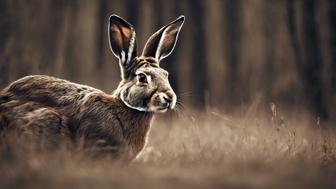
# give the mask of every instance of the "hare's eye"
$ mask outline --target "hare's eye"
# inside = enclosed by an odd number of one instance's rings
[[[148,83],[146,75],[142,73],[141,73],[137,75],[137,78],[140,83]]]

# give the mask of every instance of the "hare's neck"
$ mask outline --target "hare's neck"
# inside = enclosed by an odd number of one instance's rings
[[[143,148],[145,145],[150,128],[152,120],[153,120],[154,114],[150,112],[146,112],[140,111],[130,108],[124,104],[120,98],[117,97],[119,96],[114,96],[115,99],[122,108],[120,108],[117,114],[118,118],[118,120],[123,128],[123,134],[128,144],[132,149],[135,154],[139,153]]]
[[[122,99],[117,99],[121,102],[118,103],[122,103],[123,108],[118,112],[118,117],[120,121],[123,126],[123,129],[130,130],[143,129],[141,128],[145,127],[149,126],[152,120],[154,115],[153,113],[140,111],[130,108],[124,104],[121,100]]]
[[[131,131],[136,130],[136,132],[141,131],[141,133],[145,130],[147,131],[153,118],[153,113],[149,112],[140,111],[129,107],[123,102],[120,96],[120,89],[119,87],[112,93],[113,97],[119,106],[121,106],[119,113],[118,111],[118,116],[124,129],[129,130]]]

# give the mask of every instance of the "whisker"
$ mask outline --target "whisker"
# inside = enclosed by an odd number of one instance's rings
[[[178,96],[183,97],[189,97],[193,96],[193,93],[191,92],[181,92],[183,93],[179,93]]]
[[[173,110],[174,114],[175,112],[177,116],[180,117],[181,117],[181,114],[185,113],[183,112],[184,106],[182,102],[178,101],[177,101],[174,109]]]
[[[176,106],[183,109],[184,108],[184,104],[180,101],[177,101],[176,104]]]

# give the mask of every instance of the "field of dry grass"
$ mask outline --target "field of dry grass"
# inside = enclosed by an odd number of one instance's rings
[[[330,129],[323,129],[319,122],[310,122],[303,116],[281,116],[273,108],[273,112],[261,111],[253,106],[245,112],[234,116],[230,116],[209,110],[205,113],[199,114],[186,110],[164,118],[160,116],[155,120],[146,148],[140,157],[135,161],[128,165],[123,164],[107,159],[92,160],[84,155],[81,150],[73,150],[61,149],[49,152],[41,151],[37,152],[29,148],[21,148],[4,142],[0,146],[0,188],[159,188],[316,188],[336,188],[336,133]],[[12,138],[12,143],[20,143],[18,138]]]

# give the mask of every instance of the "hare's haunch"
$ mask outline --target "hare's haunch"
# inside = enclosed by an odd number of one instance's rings
[[[51,143],[57,143],[65,139],[84,139],[85,143],[93,144],[96,148],[109,153],[116,157],[132,160],[140,153],[144,146],[154,113],[159,112],[164,112],[175,107],[177,98],[168,81],[168,73],[159,66],[160,60],[168,56],[173,50],[181,28],[184,22],[184,17],[182,16],[162,28],[151,36],[145,46],[141,56],[137,56],[136,35],[132,26],[126,21],[116,15],[112,15],[109,20],[109,32],[110,46],[114,55],[118,57],[121,70],[121,81],[117,89],[111,94],[107,94],[97,89],[87,86],[48,76],[36,75],[24,77],[14,82],[0,92],[0,132],[4,133],[8,131],[16,130],[22,133],[28,133],[37,138],[42,138]]]

